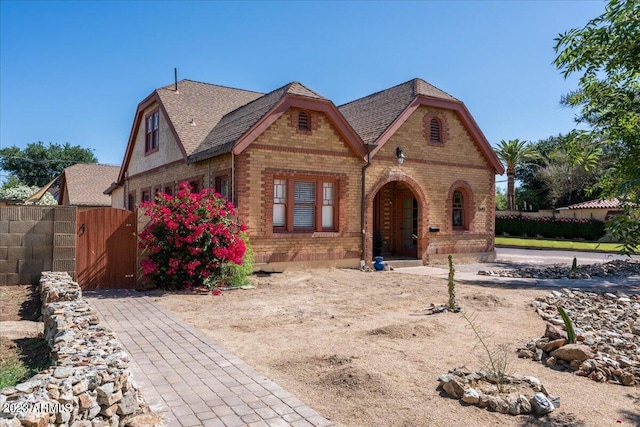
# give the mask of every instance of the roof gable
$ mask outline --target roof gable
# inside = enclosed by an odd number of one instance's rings
[[[111,196],[103,193],[117,178],[120,167],[108,165],[79,163],[63,169],[60,191],[61,199],[66,194],[69,204],[75,206],[111,206]]]
[[[191,155],[188,161],[197,161],[205,158],[209,158],[224,153],[230,152],[236,142],[279,103],[288,95],[296,95],[312,99],[325,100],[327,99],[297,82],[292,82],[244,105],[224,115],[203,141]]]
[[[122,182],[131,157],[139,127],[143,125],[142,121],[144,111],[156,102],[169,122],[168,123],[180,148],[186,157],[191,154],[225,114],[262,96],[262,93],[232,88],[187,80],[177,82],[177,92],[175,89],[176,85],[168,85],[155,90],[138,105],[118,181]]]
[[[504,167],[464,104],[458,99],[418,78],[340,106],[339,110],[353,128],[360,136],[365,144],[375,145],[370,155],[374,156],[416,109],[422,105],[453,110],[457,115],[471,135],[483,155],[496,173],[500,174],[504,173]]]
[[[382,134],[393,123],[418,95],[454,101],[459,100],[420,79],[414,79],[382,91],[367,96],[338,107],[339,110],[360,136],[365,144],[373,144]]]
[[[292,82],[267,94],[260,98],[229,113],[223,117],[194,154],[188,158],[191,163],[232,151],[235,154],[239,154],[286,111],[291,107],[295,107],[317,111],[325,113],[347,143],[357,155],[363,157],[366,153],[362,142],[357,134],[350,126],[332,102],[297,82]]]

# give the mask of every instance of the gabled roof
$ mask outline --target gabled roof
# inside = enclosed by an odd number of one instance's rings
[[[417,95],[459,102],[456,98],[418,78],[353,101],[338,107],[339,110],[360,136],[365,144],[373,144],[415,99]]]
[[[174,85],[169,85],[156,90],[161,103],[166,112],[187,155],[191,155],[198,147],[212,130],[226,114],[264,95],[261,93],[197,82],[189,80],[183,80],[178,83],[178,92],[175,91]]]
[[[197,161],[203,158],[208,158],[220,154],[230,152],[235,143],[239,139],[288,95],[295,95],[308,98],[322,100],[327,99],[297,82],[292,82],[230,112],[220,119],[216,125],[192,154],[188,160]]]
[[[60,188],[60,203],[66,192],[70,206],[111,206],[111,196],[103,192],[117,179],[120,166],[78,163],[63,170]]]
[[[616,198],[613,199],[597,200],[586,201],[568,206],[568,209],[616,209],[621,208],[620,201]]]
[[[455,112],[474,140],[487,161],[498,175],[504,173],[504,168],[488,141],[467,109],[464,103],[447,93],[433,86],[421,79],[417,78],[340,106],[339,110],[365,143],[376,147],[370,152],[373,157],[419,106],[423,105],[452,110]]]
[[[117,182],[122,182],[129,163],[139,127],[143,125],[143,111],[156,102],[159,107],[168,118],[169,125],[186,159],[193,152],[225,114],[262,96],[262,93],[233,88],[188,80],[182,80],[174,84],[165,86],[155,90],[138,105],[131,131],[122,166]]]

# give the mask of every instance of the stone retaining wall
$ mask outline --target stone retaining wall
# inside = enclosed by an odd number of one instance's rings
[[[67,273],[43,272],[40,282],[40,293],[43,304],[44,336],[51,349],[52,366],[23,383],[0,390],[0,426],[59,426],[82,427],[163,426],[161,417],[152,413],[144,401],[134,382],[129,367],[130,356],[126,353],[112,331],[100,325],[96,311],[82,297],[81,289]]]

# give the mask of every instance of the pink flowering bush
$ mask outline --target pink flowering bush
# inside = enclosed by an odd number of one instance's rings
[[[214,287],[221,282],[220,278],[228,269],[229,264],[241,265],[246,251],[246,245],[242,235],[245,228],[236,218],[236,211],[232,204],[210,189],[205,189],[198,193],[193,193],[188,182],[182,182],[175,196],[160,192],[153,201],[142,202],[140,206],[151,220],[139,235],[139,247],[147,252],[148,258],[142,261],[143,277],[151,280],[159,287],[165,289],[181,289],[204,286]]]

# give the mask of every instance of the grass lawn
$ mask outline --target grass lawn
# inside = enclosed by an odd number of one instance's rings
[[[501,246],[533,247],[538,248],[560,249],[575,250],[597,251],[606,252],[618,252],[620,248],[620,245],[616,243],[604,243],[580,241],[557,240],[545,239],[521,238],[513,237],[495,236],[495,244]]]

